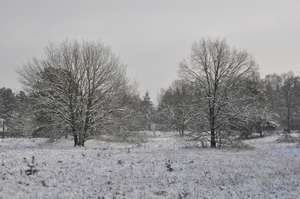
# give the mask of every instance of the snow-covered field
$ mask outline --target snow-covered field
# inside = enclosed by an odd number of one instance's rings
[[[8,138],[0,141],[0,198],[79,198],[300,198],[300,150],[297,144],[276,143],[277,135],[246,141],[256,149],[251,150],[233,150],[203,149],[191,147],[191,143],[187,142],[173,134],[156,133],[157,137],[149,137],[148,142],[140,145],[101,142],[93,140],[87,142],[85,148],[73,147],[72,139],[63,139],[51,144],[44,139],[16,139]],[[34,169],[38,170],[34,175],[27,175],[25,171],[29,169],[34,155]]]

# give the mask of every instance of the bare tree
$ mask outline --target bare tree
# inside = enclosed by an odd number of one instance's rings
[[[253,100],[254,98],[254,103],[249,104],[249,105],[242,115],[241,113],[238,119],[237,117],[231,125],[233,129],[240,131],[242,138],[249,138],[254,132],[259,133],[260,137],[263,137],[264,130],[270,130],[275,128],[276,120],[276,112],[268,107],[268,99],[267,92],[265,86],[260,78],[258,73],[253,73],[253,75],[245,81],[245,83],[243,87],[244,95],[247,95],[249,98],[251,95]],[[243,109],[242,107],[239,109]]]
[[[293,72],[289,72],[281,75],[281,77],[282,83],[280,88],[277,93],[277,97],[279,108],[279,114],[281,117],[283,123],[287,130],[288,134],[290,134],[291,130],[296,128],[298,123],[299,123],[299,108],[300,86],[300,77],[296,76],[295,77]]]
[[[266,75],[266,76],[263,80],[263,84],[265,92],[266,102],[266,108],[270,116],[269,120],[268,121],[269,124],[277,124],[278,127],[280,123],[280,115],[279,113],[281,112],[280,107],[279,101],[280,97],[279,98],[278,94],[280,91],[282,85],[282,81],[283,81],[280,75],[274,74],[270,75]],[[268,125],[267,124],[264,128],[264,129],[268,129]]]
[[[158,98],[158,113],[160,120],[172,130],[176,130],[180,136],[184,136],[185,131],[189,129],[189,124],[193,117],[193,110],[190,105],[194,98],[191,85],[184,81],[176,80],[172,84],[167,90],[162,90]]]
[[[247,52],[245,50],[241,51],[229,47],[225,39],[221,40],[203,39],[193,44],[191,54],[187,62],[186,59],[180,63],[179,73],[182,78],[194,84],[197,92],[201,93],[200,98],[196,99],[193,105],[198,112],[197,114],[206,125],[206,130],[210,132],[211,138],[210,142],[212,147],[216,147],[216,140],[218,133],[229,121],[238,116],[241,111],[236,105],[248,101],[247,97],[239,96],[242,90],[243,82],[256,68],[256,64],[252,56]]]
[[[45,117],[48,117],[51,123],[50,125],[56,131],[70,131],[74,136],[74,145],[84,146],[84,142],[89,139],[94,135],[101,132],[106,132],[110,129],[106,127],[113,125],[116,112],[120,111],[124,113],[124,107],[129,97],[135,93],[135,88],[131,87],[129,79],[126,76],[126,66],[119,61],[119,58],[112,53],[110,48],[100,42],[96,43],[92,42],[84,41],[81,44],[76,41],[71,42],[67,40],[59,44],[51,44],[45,48],[45,58],[39,59],[35,58],[24,65],[18,72],[20,76],[20,80],[27,92],[37,96],[37,104],[34,110],[45,113]]]

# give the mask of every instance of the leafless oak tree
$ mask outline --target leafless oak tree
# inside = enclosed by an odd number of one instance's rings
[[[94,134],[105,131],[114,123],[114,114],[119,111],[123,113],[126,102],[130,96],[134,94],[135,90],[126,76],[126,66],[120,62],[119,58],[112,53],[110,48],[99,42],[94,42],[84,41],[80,43],[75,40],[71,42],[67,40],[61,43],[55,44],[51,43],[45,50],[45,58],[40,59],[34,58],[23,66],[18,72],[20,76],[20,80],[27,92],[37,97],[36,111],[43,111],[46,116],[50,118],[51,124],[55,131],[70,131],[74,136],[74,141],[75,145],[83,146],[85,141],[91,138]]]
[[[179,66],[179,75],[184,79],[191,82],[195,86],[196,90],[195,92],[201,93],[200,97],[193,103],[194,108],[198,111],[197,115],[201,118],[206,125],[206,130],[210,132],[211,138],[211,147],[216,147],[216,141],[219,130],[231,120],[238,116],[241,111],[239,107],[238,109],[236,105],[247,100],[243,96],[239,96],[240,91],[243,89],[243,82],[257,67],[257,66],[252,56],[245,50],[240,51],[229,47],[225,39],[221,40],[202,39],[193,43],[191,54],[188,60],[182,61]]]

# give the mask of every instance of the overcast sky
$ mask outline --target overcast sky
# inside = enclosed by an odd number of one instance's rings
[[[21,66],[34,56],[39,58],[43,56],[45,46],[52,42],[60,42],[66,39],[89,40],[100,40],[111,47],[113,52],[120,56],[121,60],[127,65],[128,76],[139,80],[141,97],[148,89],[151,98],[154,102],[161,88],[167,88],[172,81],[177,78],[178,63],[189,56],[192,43],[196,40],[203,38],[226,38],[229,45],[238,49],[245,49],[254,56],[259,66],[262,77],[273,72],[279,74],[292,70],[298,75],[300,70],[300,0],[294,0],[169,0],[93,0],[51,0],[46,1],[36,0],[0,0],[0,88],[7,87],[17,91],[21,89],[15,69]]]

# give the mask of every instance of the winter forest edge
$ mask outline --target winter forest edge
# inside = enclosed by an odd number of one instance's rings
[[[262,78],[259,72],[259,64],[249,52],[231,47],[225,39],[201,38],[192,44],[190,55],[178,64],[178,79],[174,80],[168,88],[162,88],[157,97],[157,105],[154,105],[148,91],[141,97],[138,91],[138,84],[127,77],[125,64],[113,53],[111,48],[100,41],[87,41],[66,40],[60,43],[49,43],[42,58],[33,58],[24,64],[17,71],[23,90],[15,94],[10,88],[0,88],[1,146],[2,169],[0,176],[4,181],[14,179],[9,188],[0,183],[0,198],[9,196],[15,188],[15,182],[29,194],[24,197],[33,198],[68,198],[201,198],[199,194],[207,192],[208,196],[203,198],[247,198],[271,196],[297,198],[299,185],[300,140],[299,136],[300,124],[300,76],[290,71],[283,74],[269,74]],[[59,182],[54,179],[61,175],[68,176],[66,168],[75,172],[76,166],[70,166],[69,162],[79,165],[76,161],[85,158],[90,165],[86,165],[89,169],[104,172],[105,181],[94,183],[102,187],[100,191],[90,184],[86,187],[79,181],[78,185],[82,195],[77,195],[70,190],[75,187],[65,187],[63,192],[56,190]],[[65,159],[55,157],[57,152],[48,151],[56,147],[58,151],[69,149],[62,155]],[[109,177],[112,172],[117,172],[121,179],[119,184]],[[36,184],[42,187],[42,191],[32,191],[27,187]],[[57,166],[63,174],[57,175],[48,171]],[[192,175],[198,171],[205,188],[197,185],[201,181]],[[49,163],[42,155],[48,154],[57,164]],[[266,176],[273,176],[277,177],[269,187]],[[167,151],[162,156],[154,155],[153,150]],[[31,152],[17,153],[24,148],[33,148]],[[88,169],[84,169],[85,177],[93,178]],[[9,160],[9,154],[13,154],[20,159]],[[28,166],[26,169],[18,165],[19,161]],[[51,186],[54,194],[45,194]],[[80,174],[70,178],[80,181]],[[267,159],[266,164],[261,163],[258,159]],[[133,184],[126,187],[123,183],[130,183],[132,179]],[[71,186],[64,179],[60,179],[67,186]],[[143,148],[143,154],[139,154],[139,148]],[[215,185],[219,188],[217,192],[213,191]],[[46,175],[51,180],[43,180]],[[140,176],[151,179],[145,181]],[[116,164],[110,168],[111,161]],[[45,171],[43,175],[38,167]],[[105,166],[94,165],[96,162]],[[33,177],[26,182],[28,176]],[[86,189],[95,189],[90,192]]]
[[[211,147],[221,146],[223,141],[238,138],[248,138],[257,134],[262,137],[266,131],[279,129],[290,134],[292,130],[299,130],[300,102],[300,77],[291,72],[279,75],[275,74],[268,75],[264,78],[260,78],[258,66],[251,54],[246,51],[231,48],[224,39],[203,39],[193,43],[190,56],[181,62],[178,69],[179,79],[175,80],[168,88],[162,89],[157,98],[159,104],[155,107],[152,102],[148,90],[141,99],[137,91],[138,85],[126,77],[126,67],[112,51],[101,42],[95,42],[85,41],[81,43],[67,40],[61,43],[51,43],[45,49],[45,58],[41,59],[35,58],[31,60],[18,70],[20,81],[24,85],[24,90],[14,94],[10,88],[1,88],[1,117],[4,131],[1,136],[24,137],[46,137],[54,139],[69,135],[74,136],[74,145],[84,145],[85,141],[101,135],[110,135],[123,140],[128,133],[149,130],[155,126],[156,130],[165,131],[176,131],[181,136],[191,136],[197,139],[207,139],[207,133],[211,135],[208,139]]]

